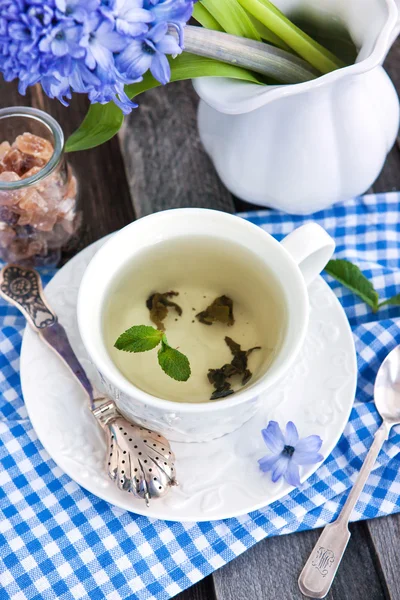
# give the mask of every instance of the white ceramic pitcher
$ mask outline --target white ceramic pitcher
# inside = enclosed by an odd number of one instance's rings
[[[247,201],[296,214],[308,214],[363,193],[376,179],[395,140],[399,125],[399,103],[395,89],[381,65],[399,31],[399,10],[395,0],[279,0],[275,0],[276,5],[289,16],[299,8],[314,19],[344,24],[358,50],[356,63],[312,81],[294,85],[264,86],[221,78],[202,78],[194,81],[194,86],[201,99],[198,115],[199,132],[203,144],[223,182],[232,193]]]

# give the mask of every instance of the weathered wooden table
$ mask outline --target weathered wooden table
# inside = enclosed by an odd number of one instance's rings
[[[139,99],[140,109],[133,112],[120,136],[99,148],[86,152],[70,155],[70,160],[79,177],[86,228],[80,242],[81,248],[141,216],[167,208],[188,206],[209,207],[229,212],[253,208],[247,204],[232,197],[218,179],[199,142],[196,126],[197,99],[190,83],[184,82],[148,92]],[[319,535],[320,531],[310,531],[264,540],[229,564],[178,596],[178,600],[294,600],[302,598],[297,586],[297,577]],[[400,515],[356,523],[351,526],[352,535],[347,552],[328,598],[332,600],[400,600]],[[87,109],[85,98],[76,97],[69,109],[47,99],[40,89],[29,90],[26,97],[19,96],[15,85],[0,82],[1,106],[29,105],[48,111],[61,123],[66,135],[72,132],[81,121]],[[400,139],[399,137],[381,175],[373,187],[373,191],[400,190]],[[387,59],[386,68],[400,93],[400,43],[399,39]]]

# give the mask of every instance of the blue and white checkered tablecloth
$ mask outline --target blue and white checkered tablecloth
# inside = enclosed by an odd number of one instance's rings
[[[0,308],[0,515],[0,599],[28,600],[71,599],[167,599],[211,573],[263,538],[321,526],[335,518],[370,446],[379,421],[373,402],[373,383],[378,367],[389,351],[400,342],[400,307],[386,307],[374,315],[367,306],[336,282],[329,281],[345,308],[352,327],[358,353],[359,379],[356,399],[350,420],[338,445],[326,461],[301,489],[264,509],[242,517],[216,522],[186,524],[158,521],[117,509],[82,489],[58,468],[43,448],[29,422],[21,394],[19,375],[19,357],[24,321],[17,310],[1,301]],[[382,297],[386,298],[400,292],[400,193],[365,196],[308,217],[293,217],[274,211],[263,211],[242,215],[280,239],[294,228],[310,220],[318,222],[335,238],[337,245],[336,257],[346,258],[356,263],[372,281]],[[353,520],[372,518],[400,511],[400,430],[393,431],[379,458],[379,466],[371,475],[353,514]]]

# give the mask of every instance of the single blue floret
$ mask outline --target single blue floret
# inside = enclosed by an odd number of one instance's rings
[[[258,461],[260,468],[263,472],[271,471],[271,478],[273,482],[277,482],[282,476],[291,485],[296,487],[300,486],[299,466],[313,464],[323,461],[323,456],[319,453],[322,443],[321,438],[317,435],[312,435],[305,438],[299,439],[298,431],[293,422],[289,421],[286,426],[285,436],[282,432],[279,425],[276,421],[270,421],[267,427],[261,431],[265,444],[272,453],[271,455],[265,456]]]

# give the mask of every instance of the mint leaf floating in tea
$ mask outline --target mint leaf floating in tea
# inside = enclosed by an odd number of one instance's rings
[[[173,308],[180,317],[182,314],[182,310],[179,305],[168,299],[179,295],[179,293],[174,291],[163,293],[156,292],[150,295],[146,302],[146,305],[150,312],[150,318],[160,331],[166,330],[162,322],[166,317],[168,313],[168,308]]]
[[[229,326],[233,325],[235,321],[233,314],[233,302],[227,295],[222,295],[214,300],[207,308],[196,315],[196,317],[202,324],[211,325],[215,322],[218,321]]]
[[[189,379],[191,372],[189,360],[186,356],[177,350],[169,346],[166,338],[164,334],[161,343],[161,347],[158,352],[158,362],[165,373],[172,378],[178,381],[186,381]]]
[[[231,382],[227,380],[236,375],[242,376],[241,382],[243,386],[246,385],[253,375],[248,368],[248,357],[253,351],[261,349],[261,346],[253,347],[246,351],[241,349],[241,346],[229,337],[227,335],[224,340],[230,349],[233,356],[231,363],[228,363],[217,369],[209,369],[208,374],[208,379],[210,383],[214,385],[215,390],[210,398],[212,400],[221,399],[235,392],[231,388]]]
[[[161,331],[150,326],[142,325],[138,325],[130,328],[120,335],[114,345],[119,350],[135,353],[148,351],[153,349],[161,343],[161,347],[158,352],[158,361],[163,371],[172,378],[178,381],[187,381],[191,374],[190,364],[188,358],[183,354],[169,345],[165,334]]]
[[[143,352],[148,351],[156,347],[161,341],[163,334],[162,332],[150,326],[140,325],[138,326],[133,326],[120,335],[114,345],[117,349],[129,352]]]

